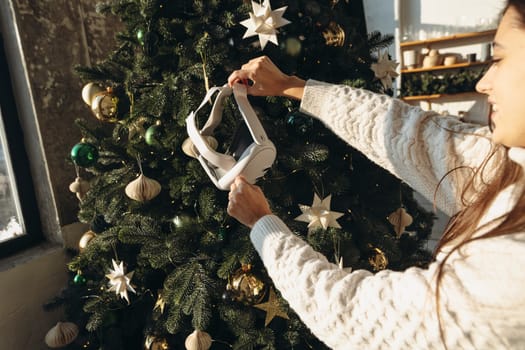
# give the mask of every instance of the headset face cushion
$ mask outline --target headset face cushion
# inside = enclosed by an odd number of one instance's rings
[[[232,89],[225,87],[219,88],[215,87],[209,90],[200,106],[186,118],[188,134],[198,152],[197,158],[212,181],[219,189],[228,190],[230,185],[234,180],[236,176],[243,175],[253,184],[258,178],[264,175],[275,159],[276,155],[276,148],[268,138],[257,116],[250,105],[245,91],[237,87]],[[226,153],[220,153],[216,151],[216,147],[212,147],[204,138],[212,135],[215,128],[221,122],[222,104],[224,99],[233,93],[243,119],[238,125],[233,135],[232,141]],[[198,129],[195,122],[195,115],[210,99],[217,90],[219,94],[215,100],[208,120],[202,130]]]
[[[244,122],[241,122],[237,127],[233,136],[231,145],[229,147],[228,153],[232,155],[235,160],[239,160],[246,149],[252,144],[253,140],[252,136],[248,128]]]

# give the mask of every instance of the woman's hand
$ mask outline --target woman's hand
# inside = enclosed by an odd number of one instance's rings
[[[264,216],[272,213],[265,196],[259,186],[248,183],[244,177],[238,176],[230,187],[230,191],[228,196],[229,200],[227,211],[229,215],[233,217],[243,224],[251,228],[258,220]]]
[[[231,86],[238,81],[250,80],[253,84],[247,88],[247,93],[256,96],[283,96],[297,99],[301,99],[304,91],[305,81],[297,77],[284,74],[267,56],[262,56],[251,60],[242,66],[240,70],[235,71],[228,77],[228,84]]]

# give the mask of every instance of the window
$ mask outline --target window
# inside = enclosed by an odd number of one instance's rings
[[[30,246],[42,240],[42,235],[39,215],[27,157],[24,145],[24,136],[20,125],[12,88],[11,81],[4,48],[2,33],[0,33],[0,257],[12,254],[22,249]]]

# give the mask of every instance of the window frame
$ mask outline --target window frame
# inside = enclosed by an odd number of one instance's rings
[[[8,65],[2,32],[0,30],[0,78],[0,117],[4,123],[6,141],[7,145],[3,152],[9,153],[10,162],[15,180],[12,184],[16,187],[22,218],[18,218],[20,222],[23,222],[24,234],[5,241],[0,242],[0,258],[15,254],[23,250],[36,245],[44,240],[38,206],[29,165],[29,160],[24,143],[24,134],[20,123],[18,110],[15,101],[11,76]]]

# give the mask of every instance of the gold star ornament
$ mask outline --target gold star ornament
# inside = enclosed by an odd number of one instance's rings
[[[268,41],[278,45],[277,33],[279,28],[290,23],[290,22],[282,17],[287,7],[287,5],[276,10],[272,11],[269,0],[264,0],[262,5],[254,1],[252,1],[253,12],[250,12],[250,18],[239,23],[248,29],[245,32],[243,39],[253,36],[258,35],[261,47],[263,51]]]
[[[161,290],[158,291],[158,296],[156,302],[154,306],[154,310],[159,310],[161,314],[163,314],[165,308],[166,302],[163,297],[163,291]]]
[[[266,312],[265,323],[265,328],[273,319],[273,318],[277,316],[285,319],[289,319],[288,315],[282,310],[274,290],[270,288],[269,298],[267,302],[255,305],[253,306]]]
[[[329,227],[342,228],[337,221],[338,218],[344,215],[343,213],[332,211],[330,209],[331,194],[322,200],[315,193],[312,206],[307,206],[302,204],[298,205],[302,212],[300,216],[296,217],[295,220],[309,223],[308,224],[309,232],[321,227],[325,230]]]

